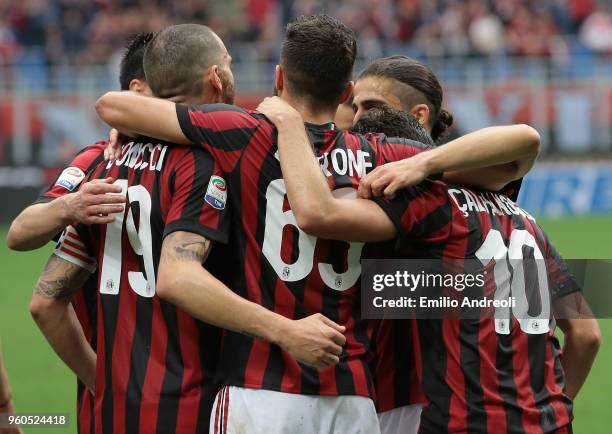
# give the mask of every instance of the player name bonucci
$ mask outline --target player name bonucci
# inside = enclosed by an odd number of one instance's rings
[[[373,298],[373,306],[376,308],[426,308],[433,309],[456,308],[512,308],[516,307],[516,297],[510,297],[505,299],[477,298],[463,297],[461,300],[445,296],[444,297],[432,298],[423,296],[416,298],[405,296],[397,298],[389,299],[379,296]]]

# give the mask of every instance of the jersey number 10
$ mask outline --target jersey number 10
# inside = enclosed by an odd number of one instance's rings
[[[516,299],[516,304],[511,313],[519,322],[521,330],[529,334],[541,334],[549,332],[550,308],[550,297],[546,265],[542,254],[533,235],[525,230],[514,229],[511,234],[508,247],[505,245],[502,235],[498,230],[491,229],[482,245],[475,254],[485,267],[491,260],[495,260],[494,275],[496,287],[495,294],[495,300],[506,300],[511,296]],[[532,317],[529,313],[529,304],[526,291],[526,282],[524,274],[523,251],[524,246],[533,248],[533,258],[536,265],[539,294],[541,309],[539,315]],[[500,334],[510,334],[510,308],[496,308],[495,315],[495,331]]]

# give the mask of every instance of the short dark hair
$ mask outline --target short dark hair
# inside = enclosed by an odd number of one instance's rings
[[[129,90],[130,82],[135,79],[140,80],[145,80],[145,74],[143,66],[143,60],[146,47],[155,36],[155,32],[145,32],[133,35],[129,40],[126,46],[121,59],[119,78],[121,90]]]
[[[434,145],[432,138],[428,132],[411,113],[395,109],[388,106],[384,106],[369,111],[360,118],[350,131],[358,134],[377,133],[382,133],[389,137],[398,137],[412,140],[430,145]]]
[[[169,98],[179,96],[191,96],[200,94],[202,90],[202,74],[209,67],[220,62],[223,54],[223,44],[217,35],[207,26],[196,24],[181,24],[168,27],[157,34],[147,47],[144,57],[144,66],[147,82],[153,93],[160,98]]]
[[[354,32],[340,21],[328,15],[303,16],[288,24],[281,48],[280,62],[283,69],[286,82],[293,93],[304,98],[313,105],[329,107],[338,105],[341,96],[351,78],[357,50],[356,38]]]
[[[412,91],[400,96],[400,100],[404,110],[410,110],[415,104],[428,104],[430,111],[431,137],[436,141],[444,135],[453,122],[453,117],[451,113],[441,107],[443,96],[443,90],[436,76],[428,66],[410,57],[397,55],[378,59],[369,64],[359,75],[359,79],[372,76],[395,80],[410,87]]]

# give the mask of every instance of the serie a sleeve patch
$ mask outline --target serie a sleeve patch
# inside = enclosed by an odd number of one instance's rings
[[[77,167],[67,167],[61,174],[56,181],[55,186],[59,186],[64,188],[69,191],[74,191],[78,187],[85,177],[84,171]]]

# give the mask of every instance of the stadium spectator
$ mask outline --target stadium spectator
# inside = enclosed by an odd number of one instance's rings
[[[238,56],[258,57],[263,60],[275,60],[275,45],[282,32],[282,23],[298,15],[325,12],[340,18],[356,31],[361,48],[360,56],[369,59],[403,51],[407,54],[433,56],[451,56],[507,54],[521,56],[552,56],[556,48],[576,39],[580,32],[585,46],[595,52],[607,52],[605,32],[597,33],[603,27],[607,32],[611,25],[609,12],[604,9],[606,2],[602,0],[549,0],[538,2],[523,0],[460,1],[456,0],[317,0],[291,1],[255,0],[214,2],[122,0],[102,0],[95,2],[84,0],[2,0],[0,4],[0,61],[6,64],[35,60],[49,65],[78,64],[97,64],[119,50],[123,41],[132,34],[156,30],[180,22],[193,22],[210,25],[227,43],[254,42],[257,49],[234,50]]]

